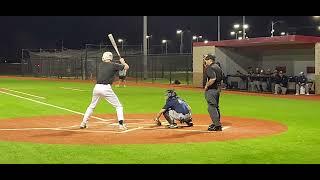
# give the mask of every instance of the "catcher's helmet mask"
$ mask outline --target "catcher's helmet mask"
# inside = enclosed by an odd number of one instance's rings
[[[167,90],[166,89],[166,94],[164,94],[168,97],[167,98],[177,97],[177,92],[176,94],[175,90],[171,89]]]

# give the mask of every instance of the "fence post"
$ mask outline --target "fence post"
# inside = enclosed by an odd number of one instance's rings
[[[171,74],[172,69],[172,65],[170,65],[170,66],[169,70],[170,68],[169,76],[170,86],[171,84],[171,82],[172,80],[171,76],[172,72]]]
[[[54,65],[55,69],[54,67],[54,76],[58,75],[57,74],[56,62],[56,58],[55,60],[54,63],[55,61]],[[57,50],[55,48],[55,57],[57,58],[58,57],[56,53],[57,53]]]
[[[154,83],[154,63],[152,58],[151,60],[151,75],[152,83]]]
[[[24,69],[23,71],[24,67],[24,63],[23,54],[23,50],[22,48],[21,57],[21,62],[20,60],[21,66],[20,64],[21,68],[21,75],[24,76]]]
[[[39,72],[40,77],[43,77],[44,76],[43,69],[43,61],[45,60],[41,58],[40,65]],[[39,56],[41,57],[41,55]],[[40,50],[41,52],[41,49]]]
[[[83,59],[82,52],[81,53],[80,59],[81,65],[81,79],[84,80],[83,67],[84,67],[83,63]]]
[[[175,77],[174,79],[175,76],[176,71],[177,73],[177,67],[178,66],[174,65],[173,77],[173,81],[175,81]]]
[[[164,78],[164,64],[162,63],[161,62],[162,66],[162,77],[160,78]]]
[[[50,65],[51,60],[49,59],[48,58],[46,65],[47,69],[46,67],[47,77],[50,77],[50,71],[49,73]]]
[[[187,57],[187,64],[186,68],[187,66],[186,77],[187,85],[189,85],[189,66],[190,68],[189,64],[190,65]]]
[[[98,71],[98,58],[96,58],[96,68],[95,79],[97,79]]]
[[[140,79],[142,82],[143,78],[144,70],[144,66],[143,62],[141,67],[140,65]]]
[[[187,85],[189,85],[189,68],[187,66],[186,77]]]
[[[136,74],[135,72],[136,76],[136,84],[138,81],[138,70],[137,59],[135,59],[135,68]]]
[[[53,76],[52,75],[52,71],[51,68],[52,64],[52,60],[50,60],[49,63],[49,67],[48,71],[49,73],[49,77]]]
[[[87,43],[85,46],[85,53],[84,66],[84,74],[83,72],[84,76],[84,79],[87,80],[87,55],[88,57],[87,52]]]
[[[62,72],[61,68],[62,70],[61,65],[61,56],[58,60],[59,67],[60,67],[58,71],[58,79],[59,77],[60,79]]]
[[[154,69],[155,73],[154,71],[155,76],[155,80],[157,80],[157,59],[159,58],[155,58],[155,68]]]
[[[76,62],[77,58],[73,59],[73,73],[74,79],[76,79],[76,75],[77,77],[76,72]]]

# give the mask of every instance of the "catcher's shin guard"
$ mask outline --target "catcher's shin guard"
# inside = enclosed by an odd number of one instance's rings
[[[174,119],[171,118],[168,111],[164,113],[163,114],[163,115],[170,125],[173,124],[174,124]]]

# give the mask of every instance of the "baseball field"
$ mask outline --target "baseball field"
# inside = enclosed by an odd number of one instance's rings
[[[221,96],[220,108],[222,115],[222,123],[224,128],[223,132],[210,132],[206,131],[210,121],[202,89],[175,87],[179,96],[186,100],[192,108],[194,127],[185,127],[182,123],[178,129],[169,129],[154,126],[153,118],[164,105],[164,90],[170,87],[165,85],[131,83],[125,88],[112,87],[124,106],[125,119],[129,129],[125,131],[119,131],[116,125],[116,113],[113,107],[105,101],[101,101],[97,107],[89,123],[89,128],[80,131],[79,126],[82,116],[90,102],[94,81],[82,81],[33,78],[9,77],[1,76],[0,84],[0,164],[7,164],[133,164],[183,164],[187,163],[196,164],[320,164],[320,110],[320,97],[314,95],[309,97],[281,96],[223,92]],[[165,124],[163,116],[161,120]]]

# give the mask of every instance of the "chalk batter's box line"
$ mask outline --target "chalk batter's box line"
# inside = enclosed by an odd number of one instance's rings
[[[69,128],[77,127],[77,125],[73,125],[75,126],[70,126],[54,128],[47,128],[43,127],[39,128],[12,128],[0,129],[0,131],[24,131],[39,130],[43,130],[62,131],[76,132],[91,133],[114,133],[118,134],[119,133],[121,134],[131,132],[138,130],[167,130],[174,131],[189,132],[193,132],[210,133],[210,131],[199,130],[187,129],[170,129],[162,127],[145,127],[141,126],[134,128],[129,129],[124,131],[108,130],[109,129],[102,130],[98,130],[82,129],[84,130],[78,129],[66,129]],[[230,126],[226,126],[222,128],[224,129],[223,130],[230,128]]]
[[[145,130],[171,130],[175,131],[192,132],[196,132],[207,133],[211,133],[212,131],[203,130],[187,129],[178,129],[180,128],[174,129],[169,129],[165,127],[161,126],[156,126],[155,124],[145,123],[127,123],[127,125],[134,124],[136,124],[143,127],[138,129]],[[221,129],[224,130],[226,130],[230,128],[232,126],[225,126]],[[207,125],[195,125],[193,126],[200,127],[207,127]],[[114,126],[119,124],[114,123],[108,125]],[[188,128],[190,127],[184,126],[179,126],[184,128]],[[164,126],[169,125],[164,123],[163,123]],[[144,126],[145,125],[147,126]]]

